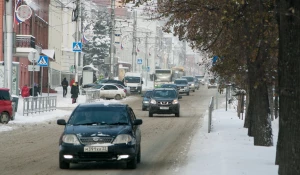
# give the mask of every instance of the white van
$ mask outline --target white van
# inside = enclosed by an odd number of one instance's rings
[[[141,73],[127,72],[126,72],[124,77],[124,81],[123,79],[125,85],[130,88],[130,92],[137,92],[141,94],[142,92],[142,86],[143,82],[142,79],[142,75]]]

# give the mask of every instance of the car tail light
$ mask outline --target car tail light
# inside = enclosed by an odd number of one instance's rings
[[[126,94],[127,92],[127,90],[125,89],[123,89]]]

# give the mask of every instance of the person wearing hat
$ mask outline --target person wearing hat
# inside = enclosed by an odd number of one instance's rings
[[[71,92],[72,96],[71,94],[72,101],[72,105],[74,103],[76,103],[78,96],[79,92],[78,83],[76,82],[74,82],[71,88]]]

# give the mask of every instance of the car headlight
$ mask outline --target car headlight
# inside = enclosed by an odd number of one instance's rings
[[[143,103],[149,103],[149,101],[143,101]]]
[[[194,86],[194,84],[191,84],[191,86]]]
[[[156,100],[152,99],[151,99],[150,103],[152,104],[156,104]]]
[[[117,136],[113,142],[113,144],[120,144],[124,143],[127,144],[127,143],[132,141],[133,140],[132,136],[131,136],[127,134],[121,134]]]
[[[67,135],[63,135],[62,140],[64,143],[72,144],[76,145],[80,145],[80,143],[77,137],[73,134],[65,134]]]
[[[172,104],[178,104],[178,100],[176,99],[174,100],[173,100]]]

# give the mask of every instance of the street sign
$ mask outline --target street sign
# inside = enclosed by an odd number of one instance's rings
[[[81,52],[82,50],[82,43],[80,42],[73,42],[73,47],[72,45],[73,51],[74,52]]]
[[[37,61],[37,65],[39,65],[41,67],[48,67],[49,63],[48,61],[49,61],[48,57],[46,56],[40,56],[39,60]]]
[[[40,66],[36,65],[28,65],[28,71],[40,71]]]
[[[137,64],[142,64],[142,59],[140,58],[137,59]]]
[[[150,67],[148,66],[147,68],[147,72],[150,72]]]
[[[34,51],[29,52],[28,56],[28,60],[31,62],[34,62],[35,63],[39,60],[40,56],[37,50],[32,50]]]

